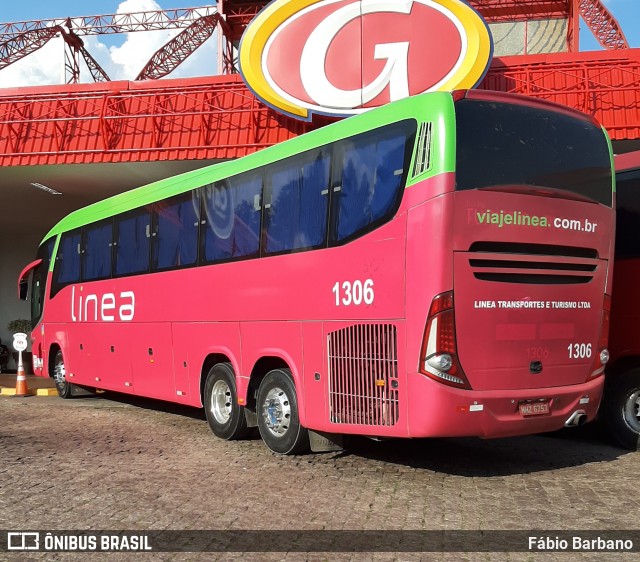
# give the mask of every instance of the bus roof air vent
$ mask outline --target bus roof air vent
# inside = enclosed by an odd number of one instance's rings
[[[430,169],[432,133],[433,123],[429,122],[423,122],[420,126],[418,134],[417,146],[412,178],[414,178]]]

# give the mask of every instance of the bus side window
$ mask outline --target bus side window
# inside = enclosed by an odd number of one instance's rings
[[[245,174],[206,186],[204,190],[204,211],[207,225],[203,230],[203,262],[210,263],[236,258],[254,256],[258,255],[261,214],[262,176],[254,174]]]
[[[330,159],[328,153],[320,151],[313,152],[291,158],[270,168],[268,175],[268,193],[265,208],[266,233],[265,252],[269,254],[299,249],[319,247],[323,245],[326,239],[326,233],[330,171]]]
[[[155,234],[152,246],[152,270],[160,270],[195,265],[197,261],[198,237],[198,232],[200,220],[200,204],[199,191],[192,191],[186,197],[182,195],[162,201],[156,210],[155,217]]]
[[[80,255],[81,233],[80,228],[66,233],[62,235],[55,261],[54,274],[54,284],[56,292],[66,285],[80,281],[80,274],[81,264]]]
[[[345,143],[342,148],[342,177],[334,183],[332,205],[332,213],[334,225],[332,239],[337,242],[351,238],[388,217],[398,204],[405,175],[407,133],[396,130],[392,135],[388,134],[371,136]]]
[[[88,226],[84,228],[84,251],[82,254],[82,279],[86,281],[109,278],[111,275],[112,249],[113,230],[111,218],[108,221],[93,225]]]
[[[115,276],[122,276],[140,273],[148,272],[149,268],[150,241],[151,235],[151,213],[146,209],[141,209],[116,218],[115,227]]]

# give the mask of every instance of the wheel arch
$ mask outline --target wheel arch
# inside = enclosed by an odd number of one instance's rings
[[[217,350],[213,350],[209,352],[202,363],[199,379],[199,395],[200,407],[204,407],[204,392],[207,376],[212,367],[220,363],[230,363],[234,372],[236,380],[236,386],[239,387],[239,367],[236,359],[229,349],[221,349]]]
[[[270,371],[280,368],[289,370],[295,387],[298,406],[298,413],[300,421],[303,425],[306,421],[302,381],[301,374],[298,370],[291,356],[279,350],[268,350],[255,362],[251,372],[244,397],[245,399],[245,407],[249,410],[255,412],[256,408],[256,395],[261,382]]]
[[[47,366],[48,368],[48,378],[54,378],[55,358],[58,351],[62,351],[62,346],[57,342],[52,342],[49,346]],[[63,354],[64,357],[64,351]]]
[[[630,355],[619,358],[607,366],[605,374],[605,384],[606,388],[610,388],[629,371],[635,369],[640,369],[640,355]]]

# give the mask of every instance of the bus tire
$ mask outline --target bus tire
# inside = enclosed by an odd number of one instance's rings
[[[234,370],[230,363],[218,363],[211,368],[206,378],[204,393],[204,403],[206,416],[210,427],[216,436],[228,440],[235,440],[244,438],[249,433],[244,408],[238,404],[237,390]]]
[[[58,350],[54,359],[53,376],[59,397],[66,399],[73,397],[72,389],[73,391],[73,385],[66,380],[66,371],[63,354],[61,350]]]
[[[621,446],[634,451],[639,450],[640,446],[640,369],[633,369],[623,374],[614,381],[606,393],[604,403],[605,420],[610,434]]]
[[[295,386],[289,369],[275,369],[266,374],[259,387],[256,406],[258,426],[262,438],[266,445],[274,452],[282,454],[299,454],[309,450],[309,437],[307,429],[301,426],[299,419],[299,413]]]

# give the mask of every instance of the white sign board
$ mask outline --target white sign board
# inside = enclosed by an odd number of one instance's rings
[[[14,339],[13,344],[15,350],[19,352],[25,351],[27,348],[27,335],[23,333],[17,333],[13,335]]]

